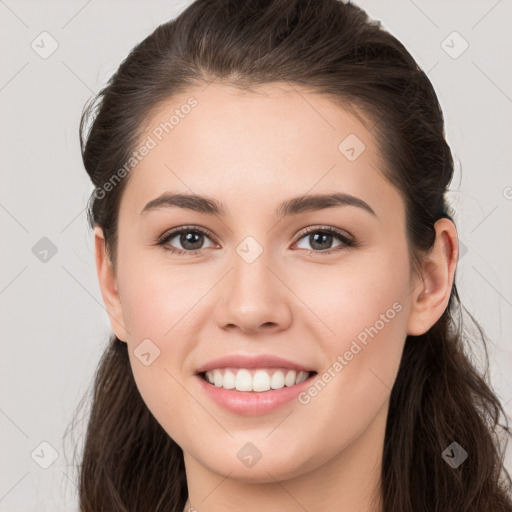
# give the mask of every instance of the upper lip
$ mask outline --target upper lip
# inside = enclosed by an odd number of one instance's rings
[[[312,372],[315,371],[303,365],[283,358],[267,354],[251,356],[239,354],[235,354],[222,357],[208,362],[197,369],[197,373],[202,373],[206,371],[224,367],[245,368],[263,368],[270,367],[274,368],[278,367],[287,368],[303,371]]]

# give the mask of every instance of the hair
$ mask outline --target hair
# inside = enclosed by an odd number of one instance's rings
[[[404,199],[407,237],[412,262],[422,262],[434,245],[436,220],[453,217],[445,198],[453,173],[452,153],[445,139],[443,114],[431,82],[402,44],[357,6],[337,0],[196,0],[174,19],[159,26],[130,52],[102,90],[85,105],[80,122],[80,139],[83,162],[95,188],[88,205],[89,225],[102,227],[107,251],[115,268],[119,203],[130,176],[128,172],[114,187],[104,187],[131,157],[152,112],[176,95],[216,81],[247,91],[264,84],[283,83],[325,96],[369,122],[382,156],[382,171]],[[386,512],[488,512],[512,511],[511,479],[503,464],[505,449],[501,447],[497,427],[501,427],[507,442],[511,434],[503,407],[488,381],[489,362],[485,336],[480,326],[462,305],[454,283],[446,310],[428,332],[419,336],[407,336],[397,377],[391,392],[381,471],[382,508]],[[80,511],[182,511],[188,497],[183,452],[152,415],[138,391],[129,362],[126,345],[113,334],[101,358],[93,383],[92,402],[79,473]],[[442,452],[454,441],[469,452],[469,459],[454,469],[443,459]],[[476,339],[486,351],[484,369],[479,371],[468,348]],[[472,328],[463,322],[463,313],[471,319]]]

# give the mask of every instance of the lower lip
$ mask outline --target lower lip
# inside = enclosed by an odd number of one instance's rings
[[[260,415],[272,412],[280,407],[296,398],[299,394],[307,389],[312,383],[317,374],[313,374],[305,381],[296,385],[275,390],[271,390],[263,392],[245,392],[225,389],[211,384],[198,375],[197,376],[203,389],[206,393],[214,402],[228,410],[237,414],[248,415]]]

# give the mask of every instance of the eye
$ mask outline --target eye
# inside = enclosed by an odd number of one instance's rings
[[[165,233],[158,239],[157,244],[165,247],[165,249],[178,254],[195,254],[204,248],[203,246],[205,238],[210,239],[209,234],[204,230],[195,226],[186,226],[174,229]],[[171,242],[176,239],[175,244],[177,243],[181,245],[182,249],[177,248],[172,246]]]
[[[299,249],[319,254],[329,254],[347,247],[356,247],[357,243],[351,236],[344,232],[331,227],[313,227],[306,230],[294,245],[298,245],[303,238],[312,248],[312,250],[306,247],[302,247],[298,246]],[[163,247],[173,253],[193,255],[198,253],[203,249],[205,239],[211,240],[212,238],[206,230],[196,226],[183,226],[166,232],[157,239],[157,244]],[[332,251],[332,243],[337,239],[339,242]],[[175,243],[181,245],[181,248],[175,247]],[[210,247],[215,246],[214,242]]]
[[[345,247],[355,247],[357,244],[355,240],[349,235],[336,229],[329,227],[313,227],[306,230],[295,244],[298,244],[303,239],[312,247],[314,253],[323,254],[330,254]],[[335,250],[331,250],[333,241],[337,239],[340,242]],[[301,249],[305,249],[311,252],[311,250],[306,247],[298,247]]]

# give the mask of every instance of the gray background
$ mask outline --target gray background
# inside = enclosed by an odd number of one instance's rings
[[[80,399],[90,383],[110,330],[97,282],[93,258],[92,233],[86,225],[85,204],[93,188],[81,164],[78,139],[79,116],[86,100],[100,89],[132,47],[162,23],[181,11],[190,2],[94,1],[40,1],[0,0],[0,104],[1,118],[0,245],[0,302],[2,355],[0,359],[0,511],[38,511],[77,510],[76,475],[72,468],[71,448],[64,449],[62,437]],[[512,136],[512,33],[509,28],[512,17],[512,2],[507,0],[451,1],[404,0],[396,1],[356,1],[403,42],[432,80],[445,114],[447,136],[457,162],[457,174],[450,195],[463,248],[456,278],[463,302],[483,325],[490,339],[491,377],[510,417],[512,410],[511,354],[512,306],[511,242],[512,206],[511,146]],[[55,40],[59,47],[50,56],[45,55]],[[58,458],[45,470],[42,466],[52,463],[52,448]],[[507,456],[507,468],[512,468],[511,456]]]

